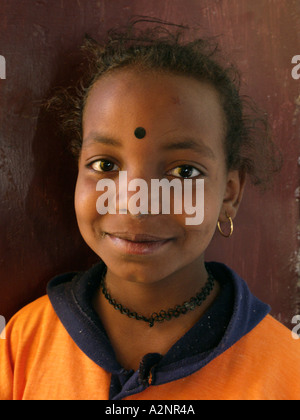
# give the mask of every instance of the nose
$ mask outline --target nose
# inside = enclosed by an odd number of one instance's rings
[[[141,177],[135,178],[133,176],[129,177],[127,171],[119,171],[119,180],[117,200],[117,206],[120,214],[129,214],[134,217],[138,218],[142,218],[146,216],[155,214],[151,212],[151,199],[154,199],[151,196],[151,179],[146,179]]]

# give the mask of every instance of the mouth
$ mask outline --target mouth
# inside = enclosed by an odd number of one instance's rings
[[[121,252],[128,254],[144,255],[151,254],[160,250],[166,246],[169,243],[175,239],[173,238],[167,237],[162,237],[146,234],[141,234],[119,233],[118,232],[110,233],[105,232],[102,236],[107,236],[113,245]]]

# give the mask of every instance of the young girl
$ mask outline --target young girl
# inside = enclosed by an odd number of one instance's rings
[[[255,185],[264,185],[277,167],[275,152],[266,127],[260,119],[259,128],[246,114],[231,69],[220,65],[208,43],[200,39],[185,43],[165,30],[156,28],[135,35],[132,31],[122,34],[111,33],[108,41],[103,46],[88,38],[84,47],[88,60],[84,66],[85,74],[78,86],[53,99],[52,104],[63,118],[64,127],[72,131],[72,148],[78,159],[78,176],[75,194],[75,208],[80,231],[87,244],[99,257],[99,263],[84,272],[63,274],[50,281],[46,295],[27,306],[12,318],[6,329],[6,340],[0,340],[0,399],[39,399],[132,399],[193,400],[216,399],[298,399],[300,395],[300,342],[293,339],[290,331],[269,315],[270,308],[252,295],[244,281],[225,264],[205,261],[205,252],[216,230],[229,238],[233,232],[233,222],[241,201],[247,175]],[[153,193],[148,189],[144,211],[132,211],[145,201],[145,194],[136,199],[137,190],[134,185],[150,185],[153,180],[178,181],[184,193],[187,179],[191,181],[194,204],[200,184],[204,186],[204,218],[200,224],[188,224],[186,207],[181,213],[175,211],[175,193],[170,195],[170,212],[162,210],[162,198],[157,212],[152,210]],[[126,174],[127,185],[121,184],[120,174]],[[106,203],[115,199],[115,211]]]

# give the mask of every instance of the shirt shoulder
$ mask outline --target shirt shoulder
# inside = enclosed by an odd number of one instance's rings
[[[251,399],[266,400],[297,400],[300,396],[300,341],[294,339],[290,330],[270,315],[267,315],[254,329],[231,348],[228,355],[232,363],[234,359],[234,368],[231,373],[241,387],[248,388],[248,396]]]
[[[258,345],[268,350],[268,355],[264,356],[268,358],[275,357],[280,358],[282,363],[285,365],[289,364],[293,366],[293,370],[300,376],[300,340],[295,339],[291,331],[285,326],[270,315],[267,315],[263,321],[256,328],[253,333]],[[294,370],[295,367],[298,370]]]
[[[9,358],[6,356],[6,362],[10,362],[14,370],[15,366],[29,366],[34,357],[35,353],[40,346],[42,342],[44,342],[60,330],[61,326],[59,320],[54,311],[47,295],[44,295],[24,307],[15,314],[8,323],[5,329],[5,340],[1,340],[1,353],[0,357],[5,357],[3,347],[5,347],[7,353],[9,353]],[[28,362],[24,363],[27,357]]]
[[[174,398],[196,400],[298,400],[300,396],[300,340],[293,339],[291,331],[268,314],[259,324],[232,346],[201,369],[189,376],[173,382],[155,387],[150,387],[141,393],[125,399],[170,399]]]
[[[91,361],[76,345],[60,321],[51,304],[48,296],[43,296],[21,309],[9,322],[6,329],[6,340],[0,340],[0,400],[41,400],[107,399],[109,386],[110,375]]]
[[[45,327],[48,323],[51,324],[55,321],[59,321],[53,309],[49,299],[47,295],[45,295],[28,304],[18,311],[11,319],[8,323],[6,329],[6,339],[10,339],[16,336],[21,334],[23,338],[31,336],[32,332],[37,333],[38,330]]]
[[[228,389],[232,388],[232,395],[240,395],[243,399],[262,400],[297,400],[300,396],[300,340],[295,340],[292,335],[291,331],[272,316],[268,314],[256,327],[242,338],[224,354],[224,358],[216,361],[216,367],[221,368],[219,363],[226,361],[230,367],[230,380],[228,380]]]
[[[34,353],[37,351],[42,329],[53,323],[55,318],[55,314],[51,307],[48,296],[44,296],[27,305],[15,314],[8,323],[5,329],[5,339],[0,340],[0,399],[14,399],[14,391],[16,382],[19,389],[24,388],[25,384],[25,378],[28,374],[34,357]]]

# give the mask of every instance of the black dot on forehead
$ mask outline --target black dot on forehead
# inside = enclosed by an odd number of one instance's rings
[[[145,137],[146,135],[146,130],[142,127],[138,127],[137,129],[136,127],[134,134],[136,138],[141,139]]]

